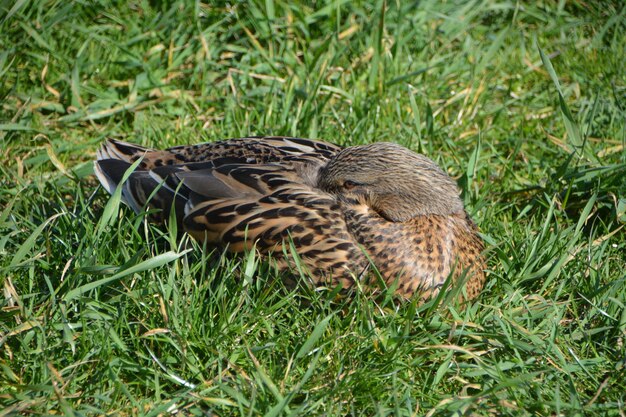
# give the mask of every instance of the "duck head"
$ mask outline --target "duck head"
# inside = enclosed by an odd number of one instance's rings
[[[318,187],[346,202],[355,201],[366,204],[387,220],[395,222],[405,222],[417,216],[430,214],[445,215],[462,212],[464,209],[456,183],[430,159],[394,143],[381,142],[372,144],[350,147],[342,150],[320,170],[318,178]]]

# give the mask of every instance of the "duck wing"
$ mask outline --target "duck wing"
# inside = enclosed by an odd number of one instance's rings
[[[352,271],[358,272],[367,266],[368,262],[349,232],[339,204],[334,197],[315,187],[319,170],[340,148],[324,142],[297,138],[272,137],[235,139],[215,143],[171,148],[163,151],[146,148],[124,142],[109,140],[99,152],[95,167],[97,176],[111,194],[120,184],[124,174],[135,160],[144,157],[138,167],[122,185],[122,199],[138,213],[146,207],[153,209],[149,219],[158,223],[168,219],[173,207],[177,223],[195,238],[211,245],[227,247],[230,252],[241,252],[255,247],[262,253],[273,253],[272,259],[281,270],[291,268],[288,245],[293,244],[305,268],[316,278],[331,277],[334,284],[340,283],[345,287],[353,285]]]
[[[302,181],[314,185],[317,173],[317,167],[325,163],[336,153],[341,150],[340,146],[321,141],[297,138],[272,136],[273,137],[254,137],[230,139],[217,142],[194,145],[178,146],[162,150],[153,149],[109,138],[98,151],[95,172],[102,185],[112,194],[120,183],[124,174],[131,164],[141,158],[141,162],[123,186],[122,193],[122,200],[137,212],[142,211],[149,199],[151,208],[161,209],[150,216],[152,221],[160,222],[168,218],[170,209],[175,207],[178,219],[182,220],[183,209],[188,199],[185,186],[178,190],[180,173],[198,171],[187,176],[187,182],[197,183],[213,176],[212,170],[226,165],[277,164],[287,167],[299,166],[304,167],[301,171]],[[248,176],[253,170],[231,168],[216,171],[215,175],[233,175],[233,180],[242,184],[252,183]],[[209,194],[217,192],[222,183],[208,180],[206,187],[214,187]],[[280,183],[281,179],[276,179],[275,183]],[[229,174],[223,174],[226,170]]]
[[[183,221],[185,230],[195,238],[213,245],[224,246],[231,252],[241,252],[254,247],[262,253],[271,253],[273,260],[281,270],[293,268],[285,254],[290,252],[289,245],[293,245],[301,260],[301,264],[315,277],[322,279],[332,277],[334,284],[341,283],[344,288],[353,284],[352,271],[357,272],[367,267],[367,260],[349,232],[339,204],[333,197],[305,184],[295,181],[296,171],[279,170],[274,166],[235,166],[220,167],[222,171],[232,169],[227,178],[219,177],[231,191],[227,197],[212,197],[198,194],[206,188],[195,189],[195,184],[187,184],[185,174],[183,180],[192,190]],[[249,175],[244,183],[234,183],[233,179],[243,172],[254,170],[254,175]],[[238,197],[231,197],[232,190],[241,191]],[[241,171],[233,176],[232,171]]]

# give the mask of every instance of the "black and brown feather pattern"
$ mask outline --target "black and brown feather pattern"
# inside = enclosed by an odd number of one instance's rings
[[[177,221],[194,238],[238,253],[254,248],[263,254],[269,254],[278,268],[286,272],[293,267],[286,245],[294,245],[302,264],[316,284],[352,287],[358,279],[366,286],[372,281],[365,274],[372,261],[387,285],[396,285],[398,295],[408,298],[417,293],[423,300],[436,294],[450,275],[454,279],[468,275],[465,291],[468,300],[478,295],[485,281],[482,241],[474,224],[465,211],[455,182],[428,158],[393,143],[377,143],[346,148],[318,140],[284,137],[250,137],[157,150],[109,139],[97,153],[96,173],[103,186],[112,193],[121,185],[123,200],[137,212],[145,208],[155,209],[151,219],[156,222],[163,222],[174,208]],[[120,184],[125,171],[141,157],[141,161],[126,183]]]

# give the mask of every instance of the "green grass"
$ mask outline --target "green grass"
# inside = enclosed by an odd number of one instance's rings
[[[209,5],[200,3],[0,1],[0,284],[0,414],[143,415],[307,415],[625,415],[626,395],[626,9],[622,2],[493,1],[353,3],[339,0],[306,5],[272,0]],[[174,232],[156,229],[103,192],[91,174],[95,150],[106,136],[159,147],[247,135],[272,134],[321,138],[346,145],[388,140],[427,154],[459,180],[467,206],[489,244],[489,280],[483,295],[466,308],[370,300],[362,294],[333,304],[332,294],[302,289],[289,293],[255,256],[239,259],[214,258]]]

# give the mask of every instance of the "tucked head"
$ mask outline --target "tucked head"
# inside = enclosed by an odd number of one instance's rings
[[[419,215],[434,214],[445,215],[464,211],[456,183],[431,160],[424,156],[413,152],[399,145],[387,142],[380,142],[371,144],[346,148],[336,155],[320,172],[317,183],[320,188],[345,200],[357,200],[368,205],[386,219],[396,222],[403,222]]]

